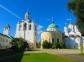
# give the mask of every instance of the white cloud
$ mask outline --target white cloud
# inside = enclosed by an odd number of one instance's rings
[[[41,25],[37,25],[37,34],[41,34],[43,32],[42,28],[44,27]]]
[[[43,26],[42,25],[38,25],[37,28],[37,30],[39,30],[43,28]]]
[[[37,34],[40,34],[44,31],[39,30],[38,32],[37,30]]]

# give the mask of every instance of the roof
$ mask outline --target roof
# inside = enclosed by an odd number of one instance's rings
[[[0,35],[4,36],[8,38],[14,38],[12,36],[8,36],[4,34],[0,33]]]
[[[48,27],[49,28],[58,28],[58,27],[55,23],[51,23]]]

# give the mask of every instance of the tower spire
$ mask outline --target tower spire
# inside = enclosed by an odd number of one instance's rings
[[[30,19],[30,14],[28,10],[25,14],[25,19]]]

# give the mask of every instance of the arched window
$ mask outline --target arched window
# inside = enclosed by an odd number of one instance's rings
[[[31,23],[29,26],[29,30],[31,30]]]
[[[21,25],[19,25],[19,32],[21,29]]]
[[[57,43],[59,43],[59,38],[57,38]]]
[[[28,24],[24,23],[24,28],[22,29],[27,30],[27,25]]]
[[[52,38],[52,43],[54,43],[54,38]]]

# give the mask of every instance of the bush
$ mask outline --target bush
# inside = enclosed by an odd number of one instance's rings
[[[59,48],[64,48],[65,46],[64,47],[64,43],[65,42],[61,41],[59,43]]]
[[[55,49],[56,47],[56,42],[52,43],[52,49]]]
[[[62,49],[60,48],[64,48],[64,42],[62,41],[57,42],[55,41],[52,43],[50,43],[46,40],[42,42],[44,43],[42,44],[43,48],[50,48],[54,49],[58,48]]]
[[[38,48],[42,47],[41,46],[41,42],[36,42],[37,49]]]
[[[10,48],[15,51],[19,51],[23,50],[30,47],[29,46],[29,45],[26,40],[25,40],[21,38],[13,38],[11,42],[12,47]]]
[[[43,48],[51,48],[52,46],[52,44],[50,43],[46,40],[42,42],[44,43],[42,44]]]
[[[52,47],[53,49],[58,48],[64,48],[64,42],[62,41],[58,42],[54,41],[56,42],[52,43]]]

